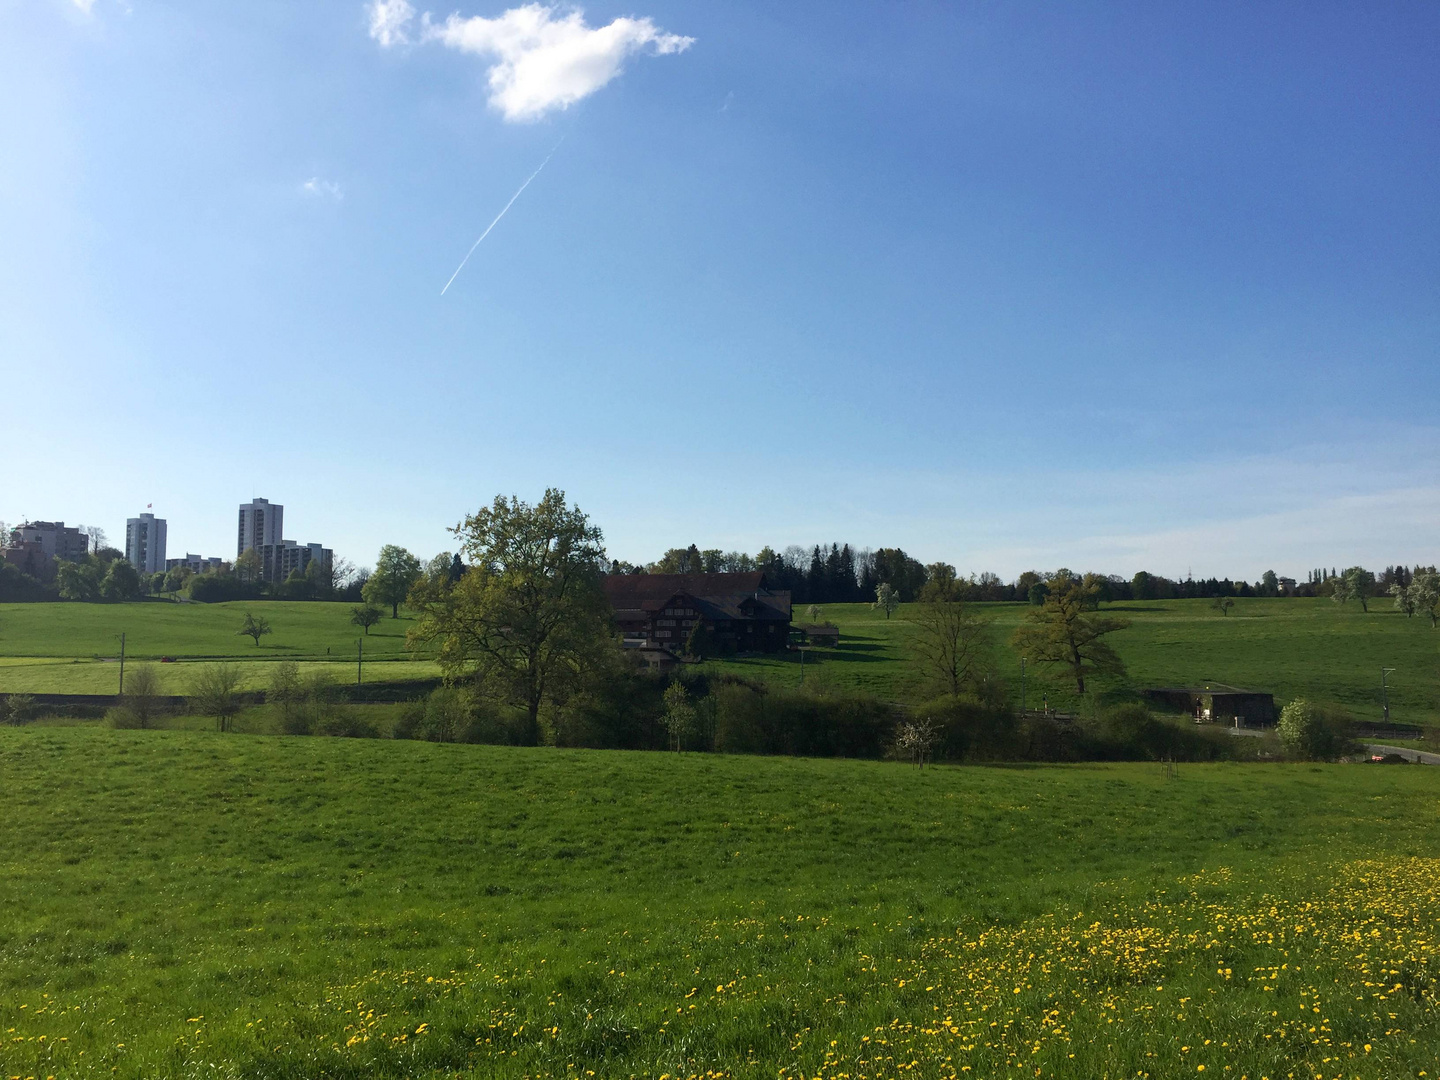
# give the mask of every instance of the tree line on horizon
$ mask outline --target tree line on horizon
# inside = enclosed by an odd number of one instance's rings
[[[967,600],[1043,603],[1051,577],[1071,571],[1025,571],[1008,583],[990,571],[961,577],[953,565],[942,562],[923,564],[898,547],[873,549],[832,542],[807,548],[793,544],[778,552],[767,545],[756,555],[717,549],[671,548],[659,559],[644,565],[613,559],[608,570],[611,574],[764,572],[773,588],[789,591],[796,605],[874,602],[879,585],[890,585],[902,603],[915,602],[931,580],[954,581]],[[1436,574],[1436,568],[1418,565],[1413,568],[1402,565],[1388,566],[1378,574],[1357,566],[1346,570],[1313,570],[1290,591],[1282,590],[1281,577],[1269,569],[1255,582],[1226,578],[1174,579],[1142,570],[1129,579],[1116,575],[1084,574],[1078,576],[1094,584],[1100,601],[1195,599],[1295,596],[1333,596],[1340,580],[1343,599],[1367,600],[1392,593],[1395,586],[1409,587],[1416,575]]]
[[[390,608],[395,617],[412,583],[424,574],[444,573],[454,580],[468,568],[458,553],[442,552],[426,563],[401,546],[385,544],[372,571],[338,557],[331,566],[314,561],[280,581],[263,581],[258,551],[245,551],[228,569],[197,575],[184,565],[153,575],[140,574],[118,549],[104,545],[104,533],[97,529],[97,550],[78,561],[55,560],[54,580],[42,582],[0,559],[0,602],[84,601],[117,602],[148,596],[180,596],[204,603],[258,599],[343,601]],[[1043,604],[1052,578],[1071,574],[1067,568],[1047,573],[1029,569],[1008,583],[990,571],[961,577],[953,565],[943,562],[923,564],[899,547],[864,548],[834,541],[828,545],[764,547],[756,554],[698,547],[672,548],[648,565],[612,559],[603,570],[611,574],[764,572],[773,588],[790,592],[795,605],[874,602],[882,585],[901,603],[916,602],[931,581],[951,582],[966,600]],[[1435,566],[1396,564],[1376,573],[1361,567],[1309,570],[1305,581],[1286,591],[1274,570],[1267,570],[1256,583],[1228,578],[1174,579],[1142,570],[1128,580],[1118,575],[1080,574],[1101,602],[1294,596],[1327,596],[1342,604],[1354,600],[1367,612],[1370,599],[1393,596],[1395,609],[1440,620],[1440,583]],[[8,542],[8,530],[0,529],[0,543]]]

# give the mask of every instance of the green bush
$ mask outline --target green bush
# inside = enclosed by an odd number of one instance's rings
[[[517,711],[480,700],[466,687],[439,687],[423,699],[406,703],[393,729],[393,738],[440,742],[459,742],[476,744],[511,745],[518,744],[522,719]]]
[[[584,690],[547,715],[545,721],[552,741],[558,746],[624,749],[659,749],[664,747],[666,735],[658,720],[664,710],[662,696],[669,679],[625,665],[592,682]],[[694,691],[698,696],[706,685],[704,679],[695,681]],[[708,713],[702,710],[702,719],[708,719]]]
[[[1277,726],[1277,733],[1288,757],[1298,760],[1332,760],[1356,750],[1357,746],[1351,737],[1352,722],[1349,715],[1340,710],[1322,707],[1302,698],[1289,702],[1282,710]]]
[[[32,696],[21,694],[12,694],[8,695],[0,695],[0,724],[14,726],[24,725],[34,718],[35,707]]]
[[[119,730],[139,730],[150,726],[137,714],[135,710],[126,704],[122,704],[106,710],[104,720],[109,727]]]
[[[419,731],[424,719],[425,702],[422,698],[405,702],[392,728],[392,737],[396,739],[417,740],[421,738]]]
[[[187,591],[191,600],[202,603],[216,603],[230,601],[259,599],[263,594],[259,583],[244,582],[230,574],[202,574],[191,577],[187,586]]]
[[[331,712],[320,721],[315,730],[317,734],[324,736],[356,738],[379,738],[379,732],[374,723],[357,715],[353,709],[342,706]]]
[[[1105,760],[1165,760],[1186,762],[1222,760],[1233,756],[1234,738],[1223,731],[1197,729],[1194,725],[1171,722],[1153,714],[1139,703],[1126,703],[1105,711],[1095,720],[1083,726],[1077,751],[1083,758]]]
[[[1019,730],[1012,713],[1005,707],[947,695],[920,706],[913,713],[917,720],[931,722],[938,731],[938,742],[934,750],[934,759],[938,761],[991,760],[1015,759],[1023,756]]]
[[[738,681],[725,681],[712,686],[715,749],[723,752],[804,756],[878,758],[884,756],[893,743],[896,721],[892,707],[867,695],[826,694],[759,687]]]

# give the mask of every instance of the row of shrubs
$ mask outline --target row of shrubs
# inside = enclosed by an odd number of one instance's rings
[[[650,679],[644,692],[634,690],[627,701],[579,699],[546,718],[548,741],[560,746],[707,751],[741,754],[871,758],[908,755],[896,748],[906,725],[923,725],[932,735],[923,757],[937,761],[1221,760],[1252,749],[1222,731],[1164,719],[1135,704],[1120,705],[1086,721],[1066,722],[1036,717],[1021,719],[1005,707],[964,698],[946,697],[908,711],[866,695],[780,689],[726,676],[686,681],[695,721],[677,738],[665,727],[664,680]],[[404,707],[393,733],[396,738],[506,745],[520,743],[526,727],[521,711],[481,700],[464,688],[443,688]]]
[[[666,724],[668,680],[642,676],[610,688],[603,696],[580,696],[545,718],[546,740],[558,746],[636,749],[677,749],[741,754],[870,758],[896,756],[935,761],[1215,761],[1257,752],[1258,740],[1237,740],[1224,731],[1157,716],[1140,704],[1122,704],[1080,721],[1063,722],[1037,717],[1018,718],[1004,706],[948,696],[907,711],[870,696],[775,688],[730,676],[701,677],[684,682],[691,722],[678,732]],[[523,711],[488,701],[464,687],[443,687],[403,706],[393,728],[394,738],[501,745],[522,743],[528,728]],[[374,738],[382,734],[322,671],[302,676],[295,664],[277,664],[267,696],[277,729],[284,734]],[[1284,708],[1276,731],[1285,756],[1302,760],[1331,760],[1359,752],[1346,714],[1298,699]],[[153,670],[142,666],[130,677],[125,698],[105,715],[113,727],[136,729],[158,726],[171,708],[159,694]],[[0,695],[0,724],[26,724],[41,712],[28,695]],[[917,730],[924,733],[918,745],[911,738]]]

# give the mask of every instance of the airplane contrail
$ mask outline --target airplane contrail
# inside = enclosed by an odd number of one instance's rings
[[[466,264],[474,251],[504,216],[530,183],[537,177],[554,154],[559,148],[559,142],[537,169],[520,187],[505,206],[475,242],[439,294],[443,296]]]

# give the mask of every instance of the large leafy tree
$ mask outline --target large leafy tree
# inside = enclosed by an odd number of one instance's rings
[[[900,606],[900,592],[886,581],[876,587],[876,599],[872,604],[872,608],[885,610],[886,619],[888,620],[893,612]]]
[[[422,617],[410,636],[413,642],[438,644],[439,661],[450,679],[473,679],[481,693],[525,709],[523,740],[532,744],[539,742],[541,709],[564,701],[593,672],[602,668],[614,644],[611,611],[600,584],[605,565],[602,534],[579,508],[568,506],[564,493],[550,488],[535,506],[502,495],[455,527],[469,570],[456,581],[423,579],[410,598]]]
[[[1129,625],[1128,620],[1100,615],[1093,610],[1097,585],[1058,573],[1047,584],[1049,591],[1041,607],[1031,612],[1012,638],[1013,646],[1034,662],[1057,665],[1075,679],[1078,693],[1084,694],[1086,678],[1096,674],[1123,674],[1123,663],[1103,637]]]
[[[1429,572],[1415,574],[1408,590],[1410,601],[1416,610],[1428,616],[1431,620],[1433,629],[1440,621],[1440,574]]]
[[[59,594],[63,599],[86,601],[93,601],[99,597],[103,573],[99,568],[97,560],[89,558],[84,562],[58,561],[56,567],[56,581]]]
[[[233,573],[238,580],[245,583],[259,581],[263,570],[263,564],[260,553],[257,549],[252,547],[247,549],[238,556],[233,565]]]
[[[100,588],[101,594],[105,599],[115,601],[132,599],[140,593],[140,577],[138,571],[128,562],[121,558],[110,563],[101,582]]]
[[[384,545],[379,554],[375,570],[362,589],[362,598],[369,604],[392,607],[392,618],[398,618],[398,605],[405,602],[411,589],[422,576],[422,567],[419,559],[402,546]]]
[[[917,598],[927,579],[927,570],[923,565],[900,549],[880,548],[874,554],[874,571],[877,582],[890,584],[898,593],[902,602],[911,602]]]
[[[1362,611],[1369,611],[1369,598],[1375,595],[1375,575],[1363,566],[1353,566],[1336,578],[1335,595],[1339,603],[1345,603],[1346,599],[1358,600]],[[1344,587],[1338,584],[1344,581]]]

